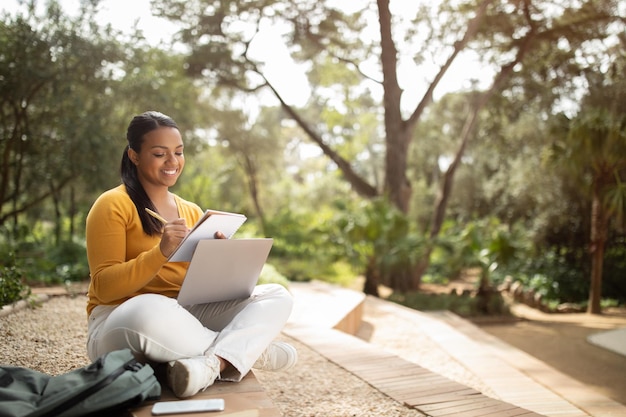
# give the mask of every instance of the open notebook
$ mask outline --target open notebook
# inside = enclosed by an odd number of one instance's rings
[[[273,244],[273,238],[261,238],[259,239],[220,239],[200,240],[197,244],[179,294],[178,301],[182,306],[246,298],[252,293]]]
[[[210,209],[205,211],[204,215],[201,217],[175,251],[170,256],[168,262],[189,262],[191,259],[198,242],[202,240],[214,239],[215,232],[220,231],[229,239],[246,220],[246,216],[242,214],[213,210]]]

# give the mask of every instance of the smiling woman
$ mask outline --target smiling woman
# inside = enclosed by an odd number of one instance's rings
[[[201,208],[169,191],[179,178],[184,168],[183,139],[174,120],[160,112],[150,111],[134,116],[127,129],[128,144],[122,155],[121,171],[123,184],[104,192],[93,205],[87,217],[86,238],[90,275],[87,310],[89,318],[87,350],[91,360],[112,351],[129,348],[138,360],[165,365],[168,384],[177,396],[183,398],[192,396],[211,385],[218,379],[238,382],[252,369],[282,370],[291,368],[297,362],[297,353],[291,345],[273,340],[280,332],[291,312],[292,297],[283,286],[276,284],[257,285],[250,297],[219,302],[181,306],[176,299],[189,266],[187,262],[169,262],[168,258],[189,232],[187,225],[196,223],[203,213]],[[158,213],[166,223],[152,217],[146,208]]]
[[[173,197],[167,190],[175,184],[183,170],[185,162],[183,151],[184,146],[180,132],[175,122],[170,118],[158,112],[147,112],[134,118],[128,128],[127,135],[128,145],[122,156],[121,170],[122,180],[126,187],[131,198],[135,204],[144,229],[149,235],[161,234],[162,225],[157,222],[142,209],[147,208],[163,215],[167,221],[179,219],[179,212]]]

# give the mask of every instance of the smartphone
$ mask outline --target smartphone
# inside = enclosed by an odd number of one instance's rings
[[[193,413],[213,411],[224,411],[225,403],[223,399],[200,399],[198,400],[188,400],[172,401],[156,402],[152,408],[152,415],[165,415],[172,414]]]

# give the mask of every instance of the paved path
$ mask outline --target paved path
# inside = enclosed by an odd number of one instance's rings
[[[602,393],[515,347],[491,335],[468,321],[448,312],[423,313],[367,296],[364,305],[362,324],[357,335],[370,343],[446,377],[476,389],[483,393],[546,416],[597,417],[626,416],[626,406],[609,398]],[[353,303],[355,295],[344,289],[334,291],[321,283],[293,284],[292,290],[301,311],[294,311],[293,320],[304,319],[310,325],[333,325],[332,306],[336,306],[343,315],[345,308]],[[573,320],[572,316],[559,315],[559,320]],[[589,320],[604,322],[606,318],[594,318]],[[344,295],[348,297],[345,303],[340,300]]]
[[[584,384],[590,390],[626,405],[626,356],[609,349],[590,343],[589,339],[615,329],[626,329],[626,314],[622,311],[615,311],[602,315],[589,315],[585,313],[571,314],[546,314],[522,305],[514,305],[514,313],[523,320],[512,323],[487,323],[480,326],[483,331],[549,365],[558,371]],[[617,343],[620,333],[613,334]]]

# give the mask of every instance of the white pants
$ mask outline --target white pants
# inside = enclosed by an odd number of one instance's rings
[[[258,285],[248,299],[181,307],[175,299],[156,294],[145,294],[134,297],[117,306],[96,306],[89,317],[87,347],[89,358],[93,360],[110,351],[129,348],[139,360],[160,363],[212,353],[228,361],[235,368],[228,367],[222,374],[221,379],[239,381],[248,373],[252,366],[275,337],[279,335],[291,312],[293,302],[288,290],[277,284]]]

